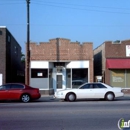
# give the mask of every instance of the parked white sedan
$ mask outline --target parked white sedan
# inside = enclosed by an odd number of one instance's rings
[[[75,101],[77,99],[88,99],[92,98],[99,99],[105,99],[109,101],[115,100],[113,99],[116,97],[120,97],[124,96],[124,93],[123,93],[121,88],[119,88],[115,87],[115,88],[103,83],[86,83],[82,85],[77,89],[66,89],[58,91],[56,91],[54,97],[60,99],[62,99],[68,101]]]

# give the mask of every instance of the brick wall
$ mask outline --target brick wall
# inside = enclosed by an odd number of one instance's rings
[[[71,41],[67,39],[63,39],[59,38],[61,39],[53,39],[49,41],[51,42],[40,42],[40,44],[32,43],[30,43],[31,53],[31,60],[45,60],[54,61],[52,60],[56,61],[69,60],[89,60],[93,58],[92,43],[84,43],[81,45],[77,42],[69,42]]]
[[[130,45],[130,40],[123,40],[125,41],[121,41],[120,43],[114,43],[110,41],[106,42],[105,43],[105,50],[106,54],[105,52],[106,58],[129,58],[127,57],[126,56],[126,45]]]
[[[6,41],[6,29],[4,28],[0,28],[0,73],[4,74],[3,75],[3,83],[5,83],[6,67],[5,64],[6,66],[6,52],[5,54],[6,50],[6,46],[5,48],[6,44],[5,45]]]

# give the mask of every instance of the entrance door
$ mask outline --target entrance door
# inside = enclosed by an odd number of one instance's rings
[[[57,75],[57,89],[62,89],[62,75]]]

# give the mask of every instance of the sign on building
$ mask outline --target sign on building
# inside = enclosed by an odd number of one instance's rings
[[[130,45],[126,45],[126,57],[130,57]]]
[[[0,74],[0,85],[2,85],[2,74]]]

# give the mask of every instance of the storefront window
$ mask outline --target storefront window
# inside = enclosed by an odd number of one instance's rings
[[[114,87],[125,87],[125,70],[112,70],[111,73],[111,85]]]
[[[48,69],[31,69],[31,78],[48,78]]]
[[[86,82],[88,82],[88,69],[72,69],[72,88],[77,88],[82,84]]]

